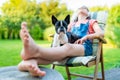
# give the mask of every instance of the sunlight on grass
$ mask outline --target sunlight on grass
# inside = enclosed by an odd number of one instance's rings
[[[21,61],[20,54],[20,53],[22,49],[22,44],[21,40],[0,40],[0,66],[5,66],[16,65]],[[37,41],[39,40],[35,41],[35,42],[43,47],[49,47],[50,46],[50,42],[46,41]]]

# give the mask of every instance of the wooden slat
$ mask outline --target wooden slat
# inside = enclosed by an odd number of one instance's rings
[[[77,74],[73,73],[72,73],[69,75],[81,77],[84,78],[94,79],[93,78],[92,76],[84,75]],[[97,78],[97,80],[103,80],[101,78]]]
[[[96,64],[96,61],[95,60],[93,61],[88,62],[86,66],[89,67],[90,67]]]

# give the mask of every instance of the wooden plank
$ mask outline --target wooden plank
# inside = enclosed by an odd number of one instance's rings
[[[77,74],[73,73],[72,73],[69,75],[81,77],[84,78],[94,79],[93,78],[92,76],[84,75]],[[97,78],[97,80],[103,80],[101,78]]]

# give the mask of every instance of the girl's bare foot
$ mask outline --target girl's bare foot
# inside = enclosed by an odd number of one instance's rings
[[[45,72],[40,70],[37,64],[37,61],[33,59],[31,60],[29,60],[20,62],[18,66],[19,70],[24,71],[29,71],[32,76],[45,76],[46,73]]]
[[[27,29],[27,23],[26,22],[22,22],[21,27],[20,36],[22,40],[24,46],[22,47],[24,47],[22,51],[21,52],[21,56],[23,60],[25,60],[38,57],[38,53],[37,55],[38,51],[38,47],[32,38],[29,34],[28,30]]]

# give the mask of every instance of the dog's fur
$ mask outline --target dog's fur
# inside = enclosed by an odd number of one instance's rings
[[[65,19],[63,20],[58,21],[60,20],[56,20],[58,19],[54,16],[52,16],[52,23],[55,27],[55,30],[56,32],[54,36],[52,47],[57,47],[65,44],[66,43],[74,43],[78,38],[78,37],[70,32],[67,32],[67,27],[70,22],[70,15],[67,15]]]

